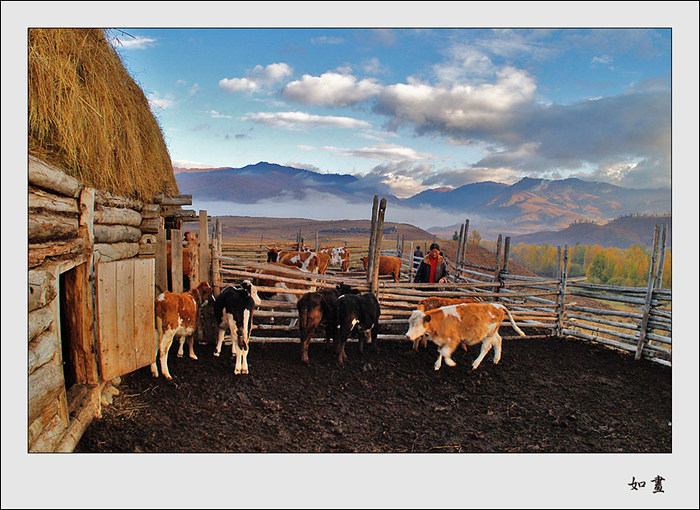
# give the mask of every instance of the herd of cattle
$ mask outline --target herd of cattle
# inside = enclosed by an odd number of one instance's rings
[[[215,297],[208,283],[204,282],[183,293],[164,292],[156,298],[155,307],[158,352],[151,366],[152,376],[158,377],[157,361],[165,378],[172,379],[167,366],[168,353],[175,337],[179,337],[178,357],[182,357],[185,339],[188,344],[190,358],[195,359],[193,335],[197,326],[198,308],[211,300],[219,336],[213,356],[219,356],[227,329],[232,341],[232,354],[236,357],[234,374],[248,374],[247,356],[254,314],[262,299],[284,299],[296,304],[301,348],[301,362],[309,364],[308,346],[316,330],[323,325],[327,344],[332,340],[338,364],[342,366],[347,359],[344,346],[351,334],[357,335],[361,353],[366,344],[376,344],[381,306],[373,293],[363,293],[342,282],[334,288],[317,290],[311,287],[269,278],[287,276],[290,269],[305,274],[323,274],[328,265],[338,265],[345,271],[348,266],[348,250],[342,246],[314,251],[287,251],[270,248],[268,252],[268,268],[257,270],[257,276],[252,280],[243,280],[240,284],[226,287]],[[443,358],[448,366],[456,365],[450,356],[458,346],[481,344],[481,352],[471,367],[476,369],[490,349],[494,348],[494,364],[501,358],[501,338],[497,331],[506,314],[516,333],[525,336],[515,323],[509,311],[502,304],[481,302],[474,297],[456,298],[430,297],[420,301],[408,320],[407,338],[416,350],[421,340],[425,348],[427,335],[438,348],[438,358],[434,365],[435,370],[440,370]],[[390,275],[398,282],[401,258],[381,255],[378,272]],[[282,289],[305,288],[308,292],[296,294],[258,291],[257,286]],[[366,270],[368,260],[362,259]]]

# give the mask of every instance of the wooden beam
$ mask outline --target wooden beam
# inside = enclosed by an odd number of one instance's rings
[[[198,235],[199,245],[199,282],[205,281],[210,284],[210,257],[208,236],[207,211],[205,210],[199,210],[199,231]]]
[[[173,206],[192,205],[192,195],[170,195],[170,196],[160,193],[162,194],[157,194],[154,198],[154,202],[162,205],[163,206]]]
[[[41,188],[56,192],[69,197],[78,198],[83,185],[77,180],[56,167],[48,164],[40,160],[33,156],[28,156],[28,183]]]

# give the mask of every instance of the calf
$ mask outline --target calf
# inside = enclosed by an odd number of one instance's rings
[[[325,247],[321,249],[320,248],[319,253],[326,253],[330,256],[329,265],[336,265],[340,266],[342,271],[347,271],[349,263],[349,250],[345,247]]]
[[[337,327],[337,322],[335,304],[339,297],[348,294],[358,294],[359,291],[341,283],[333,289],[323,289],[319,291],[304,294],[297,303],[297,308],[299,316],[299,324],[301,347],[301,362],[309,365],[308,346],[313,335],[320,324],[324,322],[326,335],[326,342],[330,341],[331,336],[335,336],[335,331]]]
[[[191,290],[180,294],[168,292],[161,293],[155,301],[155,315],[158,339],[158,345],[159,351],[156,357],[160,359],[161,372],[167,380],[172,378],[168,370],[167,361],[168,352],[175,336],[180,336],[180,343],[177,355],[182,358],[184,341],[187,337],[190,358],[197,360],[193,347],[194,340],[192,336],[196,327],[196,320],[198,313],[198,307],[207,301],[212,295],[212,288],[205,282],[201,282],[198,286]],[[151,364],[151,372],[154,377],[158,377],[156,361]]]
[[[453,298],[448,298],[433,296],[424,299],[418,302],[417,310],[424,312],[436,309],[445,306],[467,303],[476,303],[481,301],[480,299],[475,297]],[[425,349],[427,341],[426,335],[422,335],[421,337],[414,340],[413,346],[414,350],[418,351],[418,345],[420,342]],[[462,345],[466,351],[466,345],[462,344]]]
[[[409,319],[409,328],[405,335],[408,339],[414,341],[423,334],[428,333],[431,339],[438,347],[439,356],[434,365],[435,371],[440,369],[443,357],[448,366],[456,366],[451,356],[456,347],[461,343],[473,345],[481,342],[481,352],[472,365],[473,370],[477,368],[489,350],[494,346],[494,363],[498,363],[501,356],[501,338],[497,331],[506,313],[516,333],[525,336],[515,323],[510,313],[505,306],[497,303],[473,303],[452,305],[425,312],[414,310]]]
[[[358,295],[346,294],[339,297],[335,304],[335,308],[337,323],[334,341],[338,362],[342,366],[347,359],[345,352],[345,344],[351,332],[357,328],[363,334],[360,338],[360,352],[362,352],[364,343],[376,343],[380,309],[379,303],[373,293],[367,293]]]
[[[280,263],[289,266],[294,266],[299,268],[303,271],[320,274],[324,274],[330,258],[327,254],[322,254],[321,258],[316,252],[308,251],[293,251],[279,250],[276,248],[269,248],[267,262]]]
[[[402,259],[394,256],[380,255],[378,275],[392,275],[394,282],[398,282],[400,274]],[[368,257],[366,256],[361,257],[365,270],[368,270]]]
[[[218,341],[213,355],[219,357],[226,330],[229,329],[232,342],[232,352],[236,357],[234,374],[248,374],[247,358],[250,333],[252,329],[253,315],[255,306],[259,306],[261,302],[258,296],[256,288],[249,280],[245,280],[238,286],[227,286],[214,300],[214,313],[218,327]]]

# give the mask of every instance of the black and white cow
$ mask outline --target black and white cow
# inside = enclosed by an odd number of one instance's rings
[[[260,305],[261,301],[258,296],[256,287],[249,280],[245,280],[238,286],[229,286],[223,289],[214,302],[214,314],[219,328],[217,345],[213,356],[219,357],[226,330],[229,329],[232,342],[232,352],[236,357],[234,374],[248,374],[247,358],[249,338],[252,327],[254,307]]]
[[[331,289],[324,289],[302,295],[297,304],[297,308],[299,316],[299,324],[301,347],[301,362],[309,365],[308,348],[311,339],[319,325],[324,323],[327,343],[335,335],[337,324],[335,304],[339,297],[348,294],[358,294],[360,291],[342,283]]]
[[[360,353],[365,343],[376,343],[380,310],[380,306],[376,297],[371,293],[357,295],[347,294],[339,297],[335,305],[337,324],[337,329],[335,337],[335,351],[338,357],[337,361],[342,366],[347,359],[345,352],[345,344],[350,334],[354,330],[358,331],[360,343]]]

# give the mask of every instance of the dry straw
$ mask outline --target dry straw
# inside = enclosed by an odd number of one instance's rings
[[[157,192],[178,193],[169,153],[159,125],[142,90],[128,74],[115,50],[107,41],[105,31],[101,29],[28,29],[28,146],[30,154],[57,166],[87,185],[129,197],[150,201]]]

